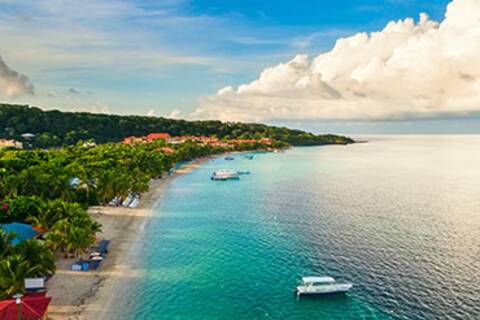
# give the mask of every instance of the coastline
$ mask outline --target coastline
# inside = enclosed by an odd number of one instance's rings
[[[136,272],[128,262],[130,251],[141,233],[144,224],[152,215],[155,204],[160,200],[168,186],[176,177],[193,170],[213,157],[206,157],[193,160],[176,169],[173,174],[151,182],[149,191],[142,195],[142,201],[140,206],[134,209],[122,207],[94,206],[88,209],[94,218],[102,224],[102,232],[97,235],[97,239],[106,239],[111,240],[108,255],[98,270],[86,272],[75,272],[70,270],[70,265],[77,259],[57,259],[57,270],[55,274],[49,281],[47,286],[49,294],[52,300],[48,313],[48,317],[53,320],[68,319],[84,320],[89,319],[101,319],[115,297],[116,290],[122,286],[122,279],[128,279],[136,276]]]

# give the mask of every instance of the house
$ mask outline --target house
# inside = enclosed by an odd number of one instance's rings
[[[25,133],[21,135],[23,139],[24,138],[26,140],[31,140],[35,138],[36,136],[35,134],[29,133]]]
[[[150,142],[157,140],[166,140],[171,138],[171,136],[167,133],[151,133],[147,135],[146,138],[147,141]]]
[[[161,147],[163,148],[159,148],[158,151],[160,151],[166,154],[171,154],[175,153],[175,150],[173,148],[167,147]]]
[[[258,143],[258,140],[252,139],[235,139],[237,140],[232,140],[231,143],[234,144],[253,144]]]
[[[144,138],[142,137],[128,136],[130,137],[123,138],[125,139],[121,142],[124,144],[129,144],[140,143],[144,142]]]
[[[12,148],[21,149],[23,148],[23,144],[20,142],[13,140],[0,139],[0,148],[5,148],[9,147]]]
[[[200,136],[202,137],[199,137],[200,141],[205,144],[210,144],[215,143],[219,141],[219,139],[215,137],[204,136]]]

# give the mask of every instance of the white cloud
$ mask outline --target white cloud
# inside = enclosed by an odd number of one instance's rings
[[[20,96],[29,94],[30,95],[34,95],[34,87],[27,76],[20,73],[10,68],[0,56],[0,93],[9,98],[14,98]]]
[[[329,52],[323,53],[311,60],[305,55],[299,55],[287,62],[264,70],[256,81],[235,88],[230,86],[220,90],[214,95],[201,99],[198,109],[189,116],[196,118],[218,118],[224,120],[236,120],[251,121],[293,119],[379,119],[420,117],[471,113],[480,111],[480,0],[454,0],[449,4],[444,20],[440,23],[432,21],[423,13],[416,24],[412,18],[388,23],[383,30],[369,34],[361,33],[345,38],[340,38]]]
[[[182,111],[178,109],[176,109],[169,113],[170,114],[165,115],[166,118],[175,119],[180,119],[182,116]]]
[[[156,113],[154,109],[150,109],[147,113],[146,115],[149,117],[156,117]]]

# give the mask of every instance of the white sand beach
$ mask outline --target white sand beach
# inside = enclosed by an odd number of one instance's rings
[[[86,272],[75,272],[70,270],[70,266],[76,260],[72,259],[57,259],[57,270],[54,276],[48,281],[48,293],[52,298],[52,302],[49,308],[49,318],[54,320],[65,319],[100,319],[115,295],[113,294],[118,286],[122,285],[121,279],[135,277],[135,271],[126,263],[132,246],[135,242],[141,230],[142,225],[151,214],[154,206],[164,193],[169,183],[179,175],[188,172],[201,165],[207,158],[193,161],[176,170],[174,174],[152,182],[149,192],[143,195],[140,208],[133,209],[122,207],[112,207],[96,206],[89,209],[93,217],[102,224],[102,232],[97,235],[97,239],[106,239],[111,240],[107,257],[102,263],[98,270]]]

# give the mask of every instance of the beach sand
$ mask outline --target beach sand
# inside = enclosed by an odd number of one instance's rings
[[[136,272],[129,262],[129,252],[141,232],[143,224],[151,215],[154,206],[164,193],[169,183],[179,175],[188,172],[201,165],[206,159],[199,159],[188,163],[176,170],[174,174],[152,182],[149,191],[142,196],[141,207],[134,209],[119,207],[112,207],[96,206],[89,209],[93,217],[102,224],[102,232],[97,235],[97,239],[106,239],[111,240],[107,257],[102,263],[98,270],[86,272],[74,272],[69,269],[75,259],[57,259],[57,270],[54,276],[48,281],[48,295],[52,297],[52,302],[49,308],[48,318],[53,320],[62,319],[96,319],[108,318],[108,307],[115,298],[115,293],[124,284],[123,280],[137,276]]]

